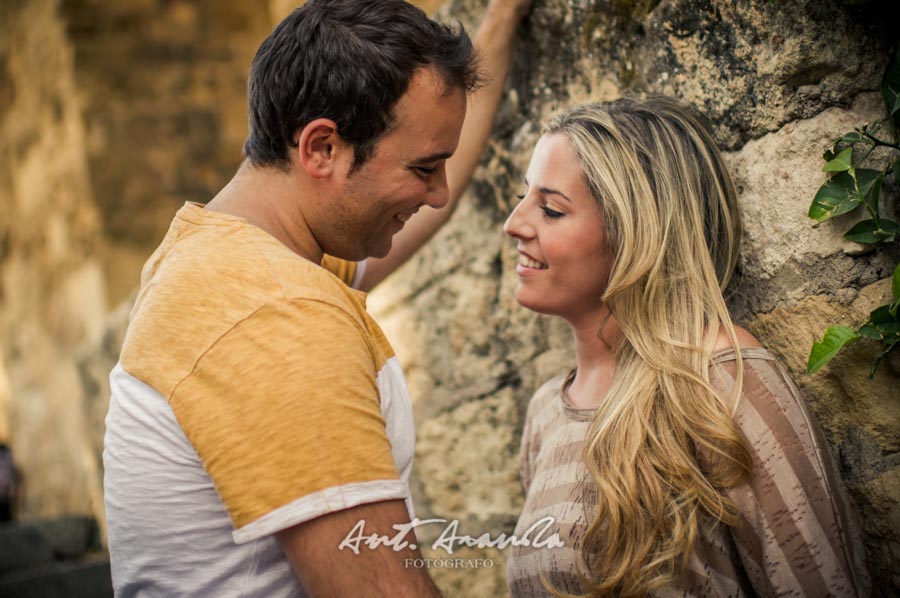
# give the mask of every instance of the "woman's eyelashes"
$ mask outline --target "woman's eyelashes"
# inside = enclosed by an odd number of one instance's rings
[[[554,210],[547,206],[541,206],[541,208],[547,218],[553,219],[557,219],[563,217],[564,213]]]
[[[563,217],[565,214],[554,209],[545,204],[539,206],[539,207],[547,218],[552,219],[557,219]],[[523,192],[514,196],[520,201],[524,200],[527,194]]]

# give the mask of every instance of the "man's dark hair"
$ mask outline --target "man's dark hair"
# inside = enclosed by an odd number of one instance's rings
[[[461,27],[454,29],[431,20],[419,9],[401,0],[310,0],[282,21],[261,45],[252,63],[249,81],[249,135],[243,151],[254,165],[287,168],[290,162],[289,147],[296,147],[294,133],[316,118],[329,118],[337,124],[338,134],[354,148],[354,168],[366,161],[372,154],[379,138],[392,125],[394,106],[406,91],[416,70],[428,66],[439,74],[448,90],[462,89],[469,93],[480,84],[476,53],[469,37]]]

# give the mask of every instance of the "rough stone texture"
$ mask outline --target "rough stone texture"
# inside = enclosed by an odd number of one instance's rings
[[[822,148],[828,147],[833,139],[865,122],[873,122],[883,117],[884,109],[879,93],[861,94],[852,111],[832,107],[808,119],[791,122],[776,132],[751,141],[727,156],[736,187],[741,195],[745,234],[743,241],[741,267],[744,279],[761,280],[773,285],[782,282],[780,289],[773,288],[762,294],[769,305],[748,305],[750,310],[771,309],[772,302],[800,298],[814,292],[835,292],[852,285],[859,285],[859,280],[847,279],[847,272],[824,281],[817,277],[798,276],[782,281],[795,263],[810,261],[819,265],[833,256],[839,259],[863,253],[865,246],[844,239],[839,235],[865,216],[861,213],[854,213],[833,219],[814,229],[807,213],[810,201],[822,183]],[[880,271],[873,273],[873,280],[889,275],[890,258],[882,254],[879,261]]]
[[[272,27],[269,13],[256,3],[175,0],[170,2],[121,0],[60,0],[60,9],[74,52],[74,75],[83,98],[88,171],[109,247],[103,254],[103,265],[111,280],[110,301],[113,305],[126,298],[138,281],[137,277],[148,246],[158,243],[174,211],[186,201],[207,202],[223,184],[223,177],[234,171],[242,158],[241,148],[246,135],[246,77],[255,49]]]
[[[900,542],[898,542],[897,531],[900,527],[900,502],[897,498],[900,494],[900,468],[895,468],[876,478],[851,489],[851,496],[857,503],[863,512],[871,512],[871,518],[866,520],[866,533],[869,544],[869,554],[870,562],[888,564],[900,562]],[[895,596],[899,580],[895,572],[887,568],[877,577],[885,584],[877,589],[876,593],[885,596]]]
[[[514,499],[520,486],[517,473],[506,466],[517,453],[514,430],[508,424],[519,420],[511,389],[505,389],[481,400],[464,402],[454,409],[423,422],[419,428],[417,437],[420,457],[418,467],[423,494],[430,499],[431,511],[458,519],[473,517],[483,522],[492,516],[507,515],[517,506]],[[470,452],[465,448],[475,445],[484,450]],[[459,430],[458,434],[447,435],[447,430]],[[456,457],[448,462],[448,454]]]
[[[105,281],[97,257],[102,241],[98,213],[92,201],[85,148],[87,142],[72,67],[72,50],[52,0],[14,3],[4,2],[0,22],[0,75],[3,99],[0,103],[0,210],[5,216],[0,222],[0,351],[8,374],[12,400],[9,408],[11,449],[23,474],[19,512],[25,518],[70,513],[91,513],[99,498],[99,481],[93,459],[84,442],[85,423],[80,410],[78,373],[69,357],[77,345],[97,335],[106,312]]]
[[[246,133],[245,78],[254,50],[274,24],[266,9],[244,3],[60,0],[0,3],[0,207],[6,216],[0,222],[0,396],[0,441],[9,442],[22,476],[18,514],[23,520],[69,513],[94,514],[101,522],[100,453],[108,394],[107,374],[119,350],[127,308],[108,317],[121,323],[115,333],[103,331],[109,309],[134,291],[141,265],[156,244],[175,210],[186,200],[206,201],[228,179],[241,158],[241,146]],[[100,356],[108,361],[96,370],[97,350],[85,356],[84,347],[96,345],[107,350]]]
[[[54,563],[45,567],[11,574],[0,579],[0,591],[5,596],[15,596],[21,598],[69,598],[75,596],[83,598],[114,598],[109,560],[96,559],[73,563]]]
[[[61,519],[45,520],[28,524],[10,524],[0,525],[0,595],[22,598],[68,598],[74,596],[85,598],[111,598],[113,593],[108,555],[102,551],[96,525],[92,519],[85,517],[66,517]]]
[[[102,459],[103,439],[105,431],[105,418],[108,411],[110,390],[109,375],[118,359],[124,338],[133,297],[121,304],[109,314],[98,342],[92,344],[75,354],[74,359],[79,372],[83,398],[81,407],[86,418],[92,424],[88,427],[86,439],[98,469],[102,469]],[[100,517],[101,527],[105,532],[105,520]]]
[[[8,445],[10,441],[10,428],[11,406],[12,399],[10,386],[5,366],[3,362],[2,355],[0,355],[0,444]]]
[[[845,8],[836,1],[740,2],[721,0],[535,0],[533,12],[520,27],[511,81],[481,166],[457,214],[432,243],[370,297],[370,309],[381,322],[406,370],[419,428],[414,496],[419,517],[458,520],[460,535],[511,533],[523,498],[517,476],[519,436],[527,401],[539,384],[573,366],[571,335],[564,323],[519,309],[513,298],[515,250],[501,232],[544,119],[562,104],[644,92],[678,94],[708,114],[735,176],[747,225],[738,277],[730,290],[735,316],[782,359],[810,400],[837,457],[863,532],[878,596],[900,593],[900,358],[887,360],[874,380],[867,379],[873,349],[860,341],[814,377],[804,373],[807,350],[828,324],[859,325],[890,291],[885,279],[900,256],[898,248],[871,251],[840,238],[854,218],[847,215],[814,230],[804,214],[821,182],[821,153],[832,137],[884,115],[876,88],[896,34],[889,32],[885,1]],[[140,264],[152,250],[175,209],[186,199],[206,200],[231,175],[244,134],[244,79],[255,45],[294,4],[285,0],[270,0],[262,6],[220,1],[35,0],[0,4],[0,206],[9,217],[0,222],[0,356],[9,378],[12,444],[27,481],[22,515],[96,512],[99,454],[108,394],[106,374],[115,362],[129,308],[107,311],[132,293]],[[433,524],[420,529],[425,557],[491,559],[494,565],[471,568],[435,567],[432,572],[447,596],[497,596],[505,594],[503,551],[473,548],[448,553],[433,545],[443,525]],[[439,9],[441,17],[477,24],[485,0],[450,0]],[[0,369],[0,431],[4,420]]]
[[[810,117],[831,106],[848,106],[859,92],[877,88],[888,58],[890,39],[877,10],[841,8],[835,1],[769,2],[738,3],[712,0],[677,0],[660,3],[647,20],[647,35],[636,61],[644,64],[639,69],[644,85],[656,92],[679,95],[702,109],[714,123],[720,142],[729,147],[736,147],[792,120]]]

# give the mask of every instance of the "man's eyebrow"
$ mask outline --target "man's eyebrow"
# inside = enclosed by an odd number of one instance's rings
[[[424,163],[435,162],[440,160],[444,160],[449,158],[454,154],[451,152],[441,152],[417,158],[411,161],[411,163]]]

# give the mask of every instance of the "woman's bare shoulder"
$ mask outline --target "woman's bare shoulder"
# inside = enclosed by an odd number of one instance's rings
[[[745,329],[739,326],[734,325],[735,332],[740,348],[757,348],[762,346],[758,339]],[[720,326],[719,332],[716,341],[713,352],[732,348],[732,343],[725,330],[724,326]]]

